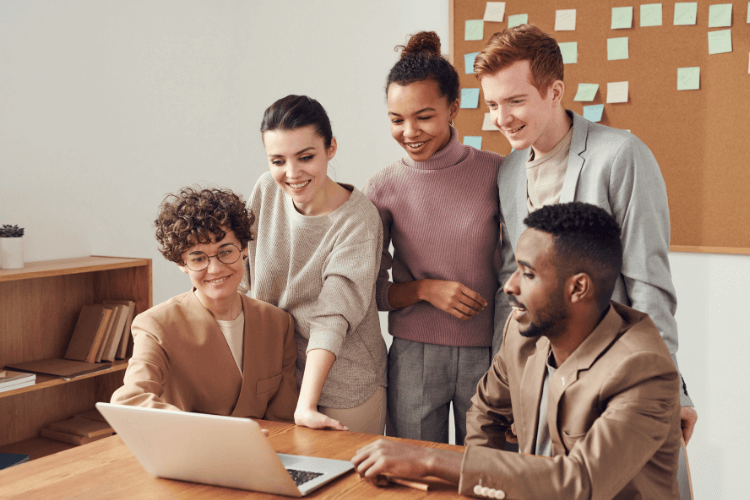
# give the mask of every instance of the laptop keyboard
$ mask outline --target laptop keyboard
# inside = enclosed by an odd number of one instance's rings
[[[297,486],[299,486],[319,476],[324,475],[321,473],[291,469],[287,469],[288,472]]]

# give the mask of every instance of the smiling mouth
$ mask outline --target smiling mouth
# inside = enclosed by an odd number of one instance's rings
[[[225,277],[209,280],[205,280],[206,283],[213,284],[223,283],[225,281],[229,279],[229,276],[225,276]]]
[[[291,188],[295,189],[299,189],[303,188],[311,182],[311,180],[308,180],[303,182],[297,183],[287,183]]]
[[[405,143],[407,147],[408,147],[411,149],[418,149],[427,142],[425,141],[421,142],[413,143]]]
[[[525,128],[526,125],[523,125],[515,129],[504,130],[504,132],[510,134],[514,134]]]

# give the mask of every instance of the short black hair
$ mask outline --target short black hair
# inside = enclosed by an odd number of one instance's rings
[[[558,279],[562,280],[574,274],[585,272],[591,277],[598,292],[597,303],[601,310],[605,309],[611,299],[617,279],[622,270],[622,253],[621,230],[616,220],[606,210],[590,204],[579,202],[572,202],[545,206],[531,213],[524,221],[527,227],[550,234],[554,237],[554,260],[558,270]]]

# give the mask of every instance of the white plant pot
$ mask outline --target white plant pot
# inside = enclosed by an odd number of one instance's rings
[[[23,237],[0,237],[0,268],[5,269],[19,269],[24,267],[23,250]]]

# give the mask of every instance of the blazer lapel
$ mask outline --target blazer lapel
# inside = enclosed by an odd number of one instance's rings
[[[520,450],[523,453],[534,454],[538,423],[539,411],[542,389],[542,385],[546,371],[546,362],[549,352],[550,345],[547,337],[542,337],[536,342],[537,349],[534,355],[527,358],[521,381],[520,416],[524,424],[523,441],[519,440]]]
[[[573,112],[568,112],[572,115],[573,121],[573,135],[569,152],[567,169],[564,178],[559,203],[565,203],[575,201],[575,196],[577,185],[584,162],[584,158],[580,155],[586,150],[586,143],[588,134],[589,122]]]

